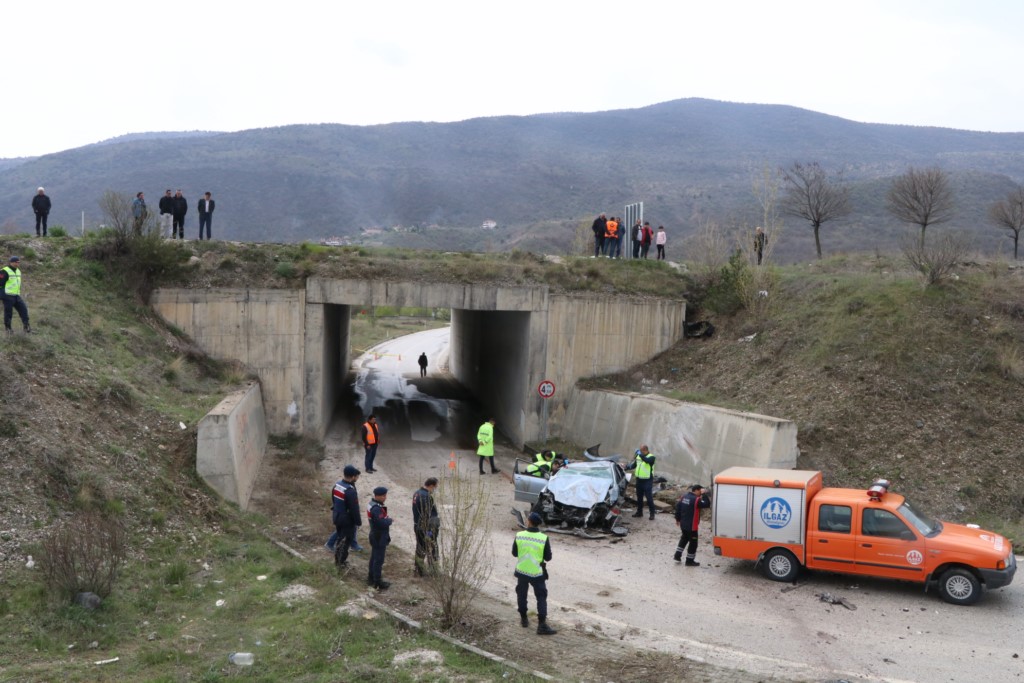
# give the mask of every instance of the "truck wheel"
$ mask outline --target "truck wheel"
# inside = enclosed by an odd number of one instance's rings
[[[762,569],[765,576],[772,580],[783,582],[790,582],[794,581],[799,571],[800,566],[795,557],[788,550],[777,548],[766,553],[762,560]]]
[[[982,592],[981,584],[974,574],[968,570],[960,568],[953,568],[943,573],[939,581],[939,589],[941,597],[948,603],[965,606],[974,604],[980,599]]]

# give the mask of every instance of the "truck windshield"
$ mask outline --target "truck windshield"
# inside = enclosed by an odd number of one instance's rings
[[[910,522],[918,531],[926,537],[930,537],[939,533],[942,528],[942,524],[914,506],[909,500],[905,500],[899,508],[899,511],[906,521]]]

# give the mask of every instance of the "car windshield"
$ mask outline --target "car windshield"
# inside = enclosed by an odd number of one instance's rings
[[[942,528],[941,522],[933,519],[928,515],[916,507],[908,500],[904,500],[903,504],[899,506],[899,511],[905,519],[911,523],[916,529],[926,537],[930,537],[939,533]]]

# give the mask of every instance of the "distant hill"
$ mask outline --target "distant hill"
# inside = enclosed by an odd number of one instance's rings
[[[85,210],[87,227],[101,222],[96,201],[105,189],[145,193],[153,205],[165,188],[182,188],[189,201],[188,235],[196,233],[195,201],[208,189],[217,201],[213,235],[234,240],[295,241],[334,236],[349,241],[447,249],[525,249],[567,251],[575,228],[601,211],[618,214],[627,202],[644,201],[646,217],[667,228],[674,245],[706,219],[749,227],[761,221],[750,187],[757,170],[814,160],[831,169],[843,169],[853,188],[854,212],[847,220],[822,228],[825,251],[892,245],[906,229],[884,213],[884,198],[890,179],[910,166],[939,165],[954,175],[959,211],[953,226],[976,234],[979,249],[1007,251],[1009,241],[984,219],[987,205],[1024,179],[1024,135],[860,123],[792,107],[683,99],[631,110],[482,118],[453,123],[402,123],[372,126],[300,125],[228,133],[156,134],[134,135],[14,163],[0,159],[0,230],[7,232],[32,228],[29,203],[36,186],[45,185],[55,204],[50,223],[78,227]],[[810,228],[786,218],[785,247],[775,253],[786,261],[813,255]],[[496,221],[496,230],[479,229],[486,219]]]

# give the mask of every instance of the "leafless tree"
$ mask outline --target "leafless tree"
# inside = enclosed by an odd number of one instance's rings
[[[1014,244],[1014,260],[1018,260],[1018,246],[1021,232],[1024,227],[1024,186],[1019,186],[1008,194],[1006,199],[996,202],[990,207],[989,216],[991,221],[1001,227],[1012,231],[1012,237]]]
[[[887,207],[890,213],[902,221],[920,226],[920,246],[924,245],[925,233],[928,226],[948,221],[952,218],[955,206],[953,193],[948,174],[937,167],[918,169],[912,167],[904,174],[895,178],[887,196]]]
[[[971,246],[968,238],[962,235],[950,233],[941,233],[933,244],[927,247],[921,240],[914,240],[907,234],[901,245],[902,252],[909,265],[924,278],[926,286],[937,284],[953,276],[957,264],[963,261]]]
[[[849,189],[842,185],[842,173],[837,173],[834,180],[830,179],[824,169],[816,162],[802,164],[797,162],[787,169],[781,169],[783,179],[786,184],[786,193],[781,204],[782,212],[808,221],[813,229],[818,259],[822,257],[820,238],[820,228],[824,223],[850,214]]]

